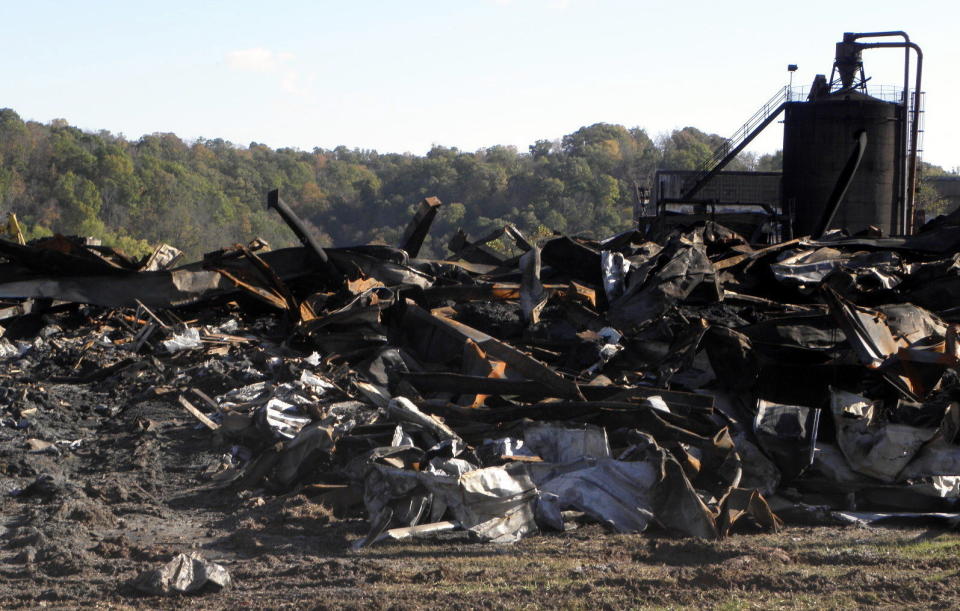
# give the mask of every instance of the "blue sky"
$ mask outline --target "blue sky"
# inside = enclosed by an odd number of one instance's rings
[[[835,44],[845,31],[905,30],[924,49],[924,89],[927,93],[924,160],[949,168],[960,166],[960,86],[958,77],[960,2],[803,2],[789,8],[784,2],[670,2],[559,0],[361,1],[167,1],[160,3],[106,1],[7,1],[0,4],[0,50],[4,67],[0,81],[0,107],[13,107],[23,118],[46,122],[59,117],[90,131],[103,129],[135,139],[146,133],[173,132],[184,138],[223,138],[245,146],[252,141],[307,150],[343,146],[422,154],[435,143],[470,151],[502,143],[524,149],[538,139],[554,139],[591,123],[604,122],[643,127],[653,137],[687,125],[729,136],[787,80],[786,64],[799,64],[794,83],[808,85],[816,73],[830,73]],[[902,80],[902,51],[874,50],[863,55],[870,83],[898,85]],[[781,134],[775,125],[751,149],[763,153],[779,148]]]

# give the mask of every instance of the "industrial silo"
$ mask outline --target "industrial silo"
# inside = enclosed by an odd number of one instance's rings
[[[695,198],[766,127],[785,112],[780,211],[777,215],[789,235],[820,237],[825,230],[839,227],[854,234],[875,226],[886,235],[909,235],[914,231],[918,151],[923,53],[904,31],[846,33],[838,44],[831,78],[817,74],[806,101],[794,101],[792,83],[758,110],[736,133],[715,150],[713,156],[686,181],[678,197],[665,197],[658,180],[657,205],[708,203]],[[901,49],[904,53],[903,89],[880,93],[887,99],[869,95],[861,56],[865,49]],[[916,55],[915,87],[911,95],[909,87],[911,51]],[[867,38],[901,37],[904,42],[860,42]],[[788,68],[792,73],[797,67],[791,63]]]
[[[830,225],[854,233],[872,226],[879,227],[886,236],[903,232],[903,214],[904,124],[904,105],[877,99],[856,90],[819,96],[804,102],[789,102],[785,106],[783,162],[783,199],[786,211],[794,217],[794,236],[811,235],[823,216],[835,187],[855,147],[857,136],[862,129],[866,134],[866,145],[859,165]]]

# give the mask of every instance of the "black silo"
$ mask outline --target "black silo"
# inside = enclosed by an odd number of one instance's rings
[[[823,214],[829,197],[845,164],[854,148],[855,136],[861,129],[867,132],[867,146],[857,172],[833,220],[832,227],[843,227],[853,234],[872,225],[880,228],[886,236],[903,231],[901,169],[904,163],[902,135],[903,106],[855,92],[821,98],[813,101],[786,103],[785,110],[783,161],[783,201],[785,209],[794,216],[794,236],[810,235]]]

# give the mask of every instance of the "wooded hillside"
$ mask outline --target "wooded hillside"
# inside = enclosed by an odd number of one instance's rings
[[[260,236],[276,247],[292,244],[294,237],[264,203],[267,191],[278,187],[286,201],[314,228],[323,245],[345,245],[381,241],[394,245],[420,199],[433,194],[446,203],[423,253],[439,257],[446,251],[441,242],[460,226],[471,235],[486,233],[507,221],[534,235],[558,232],[603,236],[629,227],[636,187],[650,184],[656,168],[695,169],[723,139],[688,126],[653,141],[643,129],[600,123],[582,128],[556,141],[539,140],[526,151],[500,145],[470,153],[437,145],[423,156],[338,147],[332,150],[273,149],[255,142],[242,147],[220,139],[186,142],[173,134],[152,134],[133,141],[106,131],[85,132],[60,119],[47,124],[22,120],[15,111],[0,109],[0,212],[16,212],[29,238],[54,233],[94,236],[132,255],[144,254],[158,242],[172,243],[193,259],[204,252]],[[777,169],[779,154],[758,158],[747,155],[728,169]]]

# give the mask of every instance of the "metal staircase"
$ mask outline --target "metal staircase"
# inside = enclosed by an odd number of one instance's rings
[[[691,178],[691,186],[684,191],[681,200],[691,200],[714,175],[718,173],[744,149],[748,144],[782,112],[787,102],[792,101],[791,90],[790,86],[784,86],[767,102],[748,119],[735,133],[713,152],[712,156],[701,165],[696,175]]]

